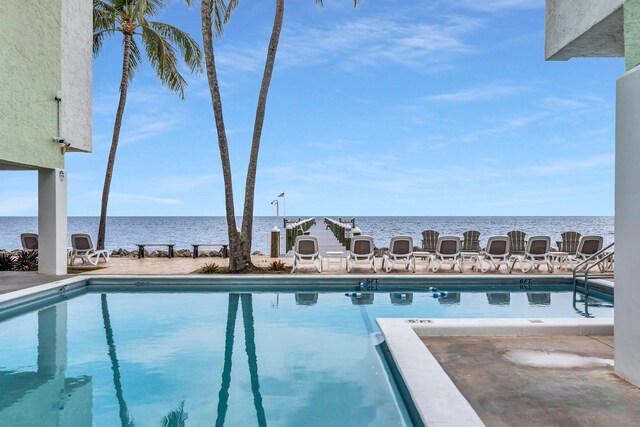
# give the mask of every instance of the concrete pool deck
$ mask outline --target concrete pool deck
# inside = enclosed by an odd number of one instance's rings
[[[577,425],[604,426],[627,426],[636,425],[640,419],[640,390],[613,374],[613,336],[498,337],[473,336],[469,337],[421,337],[423,342],[485,424],[491,426]]]
[[[190,258],[139,258],[112,257],[108,263],[100,263],[101,270],[97,271],[88,270],[87,274],[150,274],[154,275],[163,274],[191,274],[208,264],[214,263],[220,267],[228,267],[229,263],[228,259],[218,257]],[[382,258],[375,258],[378,275],[382,276],[390,274],[397,275],[453,275],[457,274],[474,275],[483,275],[474,271],[467,265],[463,273],[449,268],[443,268],[436,273],[427,268],[424,262],[418,261],[416,273],[399,268],[387,274],[382,268]],[[300,269],[294,274],[307,275],[329,275],[346,274],[359,275],[373,273],[369,269],[361,267],[355,268],[352,273],[346,273],[345,261],[342,261],[340,270],[335,263],[329,269],[325,259],[322,274],[309,267]],[[272,258],[267,256],[252,256],[253,263],[258,267],[266,268],[269,264],[276,260],[283,262],[287,267],[291,267],[293,259],[289,257]],[[538,270],[522,273],[517,264],[512,274],[543,275],[564,275],[571,274],[571,270],[557,269],[552,273],[547,271],[545,266]],[[492,271],[486,274],[510,275],[503,266],[498,272]],[[77,264],[73,268],[80,269],[92,266]]]
[[[34,272],[0,272],[0,294],[8,293],[32,287],[54,282],[71,277],[73,275],[67,275],[61,276],[41,274]]]
[[[228,259],[218,258],[142,258],[116,258],[112,257],[108,263],[101,262],[97,269],[93,266],[80,264],[73,266],[74,274],[58,276],[39,274],[35,272],[0,272],[0,294],[58,281],[71,277],[131,275],[156,276],[185,275],[196,277],[195,273],[207,264],[214,263],[220,267],[228,267]],[[378,271],[375,275],[371,270],[363,268],[354,269],[351,273],[347,273],[344,266],[339,271],[335,265],[330,269],[323,269],[322,274],[310,268],[303,269],[293,274],[285,272],[265,275],[272,277],[288,278],[299,277],[320,277],[328,279],[332,277],[352,277],[356,280],[369,277],[379,279],[397,276],[408,277],[425,277],[451,279],[458,277],[471,278],[495,278],[518,281],[524,277],[533,279],[538,278],[563,277],[565,279],[572,272],[556,269],[553,273],[545,271],[544,267],[538,270],[522,273],[517,267],[510,275],[504,268],[496,272],[478,273],[468,268],[462,273],[448,269],[443,269],[436,273],[428,270],[420,262],[415,273],[402,269],[397,270],[387,273],[381,268],[382,258],[375,258]],[[253,256],[252,260],[256,266],[265,268],[275,259],[264,256]],[[595,275],[594,281],[603,282],[613,287],[613,280],[598,279]],[[231,275],[231,277],[260,277],[260,274]],[[290,267],[292,262],[291,258],[278,258]],[[205,275],[212,278],[223,276],[219,274]]]
[[[613,319],[568,318],[468,319],[419,319],[379,318],[376,319],[400,376],[417,411],[427,425],[457,426],[570,425],[637,425],[634,421],[640,418],[640,390],[613,375]]]

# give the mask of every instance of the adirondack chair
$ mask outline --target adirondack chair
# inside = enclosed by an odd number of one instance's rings
[[[573,231],[569,231],[561,233],[562,241],[556,241],[559,252],[566,252],[572,255],[576,254],[580,240],[581,234],[577,232]]]
[[[422,232],[422,249],[426,252],[435,253],[439,236],[439,232],[432,230],[426,230]]]
[[[512,255],[519,254],[524,254],[526,247],[526,242],[525,238],[526,234],[522,231],[514,230],[506,233],[510,240],[510,252]]]
[[[462,252],[480,252],[480,241],[479,239],[480,235],[480,231],[467,231],[463,233],[462,248]]]

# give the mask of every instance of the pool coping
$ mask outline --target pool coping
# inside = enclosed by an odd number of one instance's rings
[[[377,322],[384,336],[392,356],[420,416],[425,424],[431,426],[484,425],[476,413],[420,339],[420,336],[505,335],[583,335],[585,331],[613,330],[613,319],[488,319],[392,319],[378,318]],[[181,285],[204,286],[223,286],[236,285],[242,291],[261,286],[288,286],[292,284],[311,287],[321,285],[329,291],[364,282],[388,286],[401,285],[441,286],[454,284],[486,286],[487,282],[497,285],[565,285],[572,282],[572,276],[486,275],[409,276],[405,275],[336,275],[314,276],[280,275],[116,275],[81,275],[0,295],[0,315],[5,314],[11,316],[13,311],[25,310],[28,306],[95,286],[110,286],[137,289],[153,286],[152,291],[176,286],[177,280]],[[594,278],[590,283],[613,294],[613,282]]]
[[[552,336],[613,335],[613,319],[565,318],[493,318],[479,319],[377,318],[376,321],[384,337],[392,357],[405,384],[412,400],[425,425],[434,426],[483,426],[484,424],[478,415],[421,339],[430,336]]]

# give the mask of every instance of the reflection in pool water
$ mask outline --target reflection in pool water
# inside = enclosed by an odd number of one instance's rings
[[[90,376],[82,375],[71,377],[66,377],[67,363],[67,304],[63,302],[52,307],[40,310],[37,314],[37,358],[36,364],[29,369],[19,370],[11,370],[0,362],[0,426],[87,426],[92,424],[92,380]],[[10,351],[12,342],[3,341],[3,347]]]
[[[84,425],[107,426],[214,425],[221,426],[375,425],[388,426],[411,424],[398,401],[378,352],[375,317],[531,317],[612,316],[611,303],[594,299],[573,301],[571,292],[484,290],[480,293],[451,290],[443,297],[409,288],[390,292],[363,292],[357,297],[345,296],[344,292],[166,293],[88,293],[49,307],[0,322],[0,425]]]

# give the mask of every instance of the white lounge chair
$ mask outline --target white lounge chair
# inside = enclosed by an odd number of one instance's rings
[[[511,257],[512,269],[515,265],[515,262],[518,261],[522,272],[525,273],[534,268],[538,269],[540,265],[546,265],[550,272],[554,272],[554,266],[551,260],[549,253],[551,245],[551,240],[549,236],[535,236],[529,238],[524,255],[516,255]],[[525,267],[529,264],[529,268]]]
[[[301,235],[296,237],[294,249],[294,261],[291,273],[294,273],[300,266],[307,265],[312,266],[317,269],[318,272],[322,272],[322,258],[319,254],[318,243],[316,236],[306,235]]]
[[[351,240],[351,244],[349,256],[347,259],[347,272],[351,272],[354,266],[359,265],[365,265],[373,270],[375,274],[377,271],[375,266],[374,249],[374,245],[373,238],[369,236],[354,236]]]
[[[390,272],[395,268],[396,264],[400,265],[404,265],[406,269],[411,268],[414,273],[416,271],[414,254],[413,253],[413,239],[409,236],[396,236],[391,238],[389,249],[389,253],[383,256],[382,265],[386,272]]]
[[[20,235],[23,251],[37,251],[39,247],[39,241],[38,234],[34,233],[24,233]]]
[[[599,251],[603,248],[603,236],[582,236],[579,241],[575,255],[569,255],[568,262],[576,265],[584,261]],[[598,259],[593,259],[592,262],[586,263],[580,268],[587,268],[589,265],[594,264],[599,261],[599,257]],[[604,270],[604,266],[600,262],[599,267],[602,273]]]
[[[83,263],[87,262],[95,266],[98,264],[100,257],[102,257],[106,263],[109,261],[109,254],[107,250],[96,250],[89,234],[83,233],[78,233],[71,236],[72,249],[70,265],[74,265],[76,259],[81,259]]]
[[[435,274],[443,265],[450,265],[452,270],[457,266],[462,273],[461,258],[460,260],[461,246],[461,241],[459,237],[455,236],[440,236],[437,243],[436,249],[436,253],[433,258],[432,263],[432,270]]]
[[[498,271],[501,265],[506,265],[508,272],[511,272],[510,261],[509,263],[510,247],[510,238],[507,236],[493,236],[488,239],[486,248],[483,254],[480,255],[478,259],[478,269],[483,273],[487,272],[490,269],[494,269]],[[489,265],[485,269],[485,261]]]

